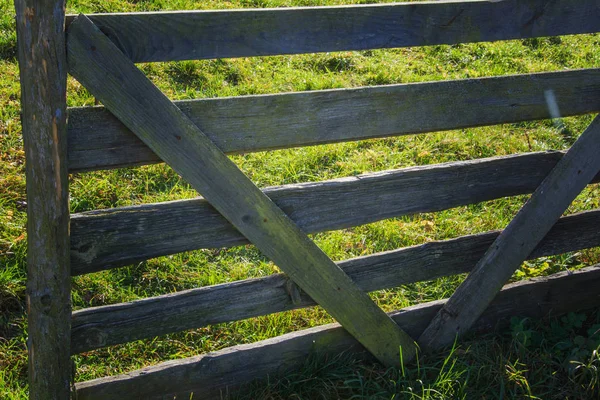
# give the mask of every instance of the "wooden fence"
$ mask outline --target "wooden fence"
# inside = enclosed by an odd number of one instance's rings
[[[64,1],[16,0],[25,148],[27,153],[30,398],[116,399],[121,398],[174,398],[194,393],[194,398],[215,397],[241,384],[298,366],[310,352],[336,353],[354,350],[359,357],[371,353],[388,366],[397,364],[400,347],[407,359],[415,352],[414,337],[426,349],[442,345],[454,321],[446,315],[470,316],[454,333],[489,330],[514,315],[537,317],[600,305],[600,266],[509,285],[496,294],[506,279],[496,277],[497,270],[510,274],[522,260],[600,246],[600,209],[558,218],[585,184],[600,181],[600,123],[595,120],[569,152],[532,153],[416,167],[319,182],[258,189],[222,154],[230,154],[551,118],[544,90],[552,89],[563,117],[600,112],[600,68],[487,78],[231,98],[171,102],[133,65],[138,62],[259,56],[476,42],[600,32],[600,0],[553,0],[450,1],[353,6],[232,11],[172,12],[64,16]],[[184,291],[127,303],[70,311],[70,278],[74,276],[132,264],[149,258],[197,249],[236,246],[252,242],[286,273]],[[208,325],[316,305],[321,304],[340,322],[187,359],[172,361],[127,374],[72,384],[70,355],[117,344]],[[438,211],[502,197],[535,193],[504,234],[495,231],[332,263],[305,234],[344,228],[409,214]],[[164,160],[205,197],[196,199],[68,214],[68,173],[156,163]],[[465,287],[479,279],[492,282],[481,310],[462,311],[464,287],[450,299],[423,304],[386,315],[368,299],[367,292],[471,271]],[[67,70],[100,99],[104,107],[66,109]],[[491,262],[499,254],[510,261]]]

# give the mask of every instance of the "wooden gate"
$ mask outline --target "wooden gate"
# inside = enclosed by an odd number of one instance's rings
[[[567,153],[535,153],[395,171],[315,184],[260,191],[224,154],[549,118],[553,116],[545,98],[551,88],[563,116],[600,112],[600,69],[593,69],[490,78],[225,99],[170,102],[133,63],[139,62],[252,56],[462,43],[600,31],[600,0],[526,0],[405,3],[359,6],[233,11],[120,14],[65,16],[63,1],[16,0],[22,90],[23,128],[27,156],[30,389],[31,398],[67,398],[71,391],[80,399],[149,398],[190,394],[202,398],[298,364],[311,351],[367,350],[385,365],[395,366],[415,356],[416,340],[424,351],[446,345],[474,326],[482,330],[513,314],[539,316],[599,305],[600,267],[501,288],[524,259],[600,245],[600,210],[559,218],[586,184],[600,180],[600,118],[595,120]],[[250,241],[286,274],[202,288],[128,303],[70,311],[70,277],[120,266],[166,254],[208,247],[235,246]],[[339,323],[193,358],[166,363],[122,376],[109,377],[71,385],[70,355],[152,336],[313,305],[321,304]],[[533,192],[531,198],[505,231],[466,237],[334,263],[305,234],[348,227],[410,213],[433,211],[505,196]],[[68,215],[68,173],[144,164],[165,161],[202,195],[201,199]],[[366,292],[468,271],[472,272],[450,300],[424,304],[388,316],[371,301]],[[67,70],[103,103],[104,108],[66,108],[66,78]],[[384,194],[386,206],[368,207]],[[321,117],[308,124],[306,116],[316,113]],[[193,229],[180,232],[182,220]],[[493,187],[484,186],[493,171]],[[406,188],[418,178],[418,187]]]

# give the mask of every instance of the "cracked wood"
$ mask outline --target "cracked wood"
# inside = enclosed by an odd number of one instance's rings
[[[368,174],[320,182],[306,183],[267,188],[263,191],[305,232],[311,233],[344,228],[374,222],[382,219],[424,212],[431,212],[503,197],[533,192],[564,154],[559,152],[524,154],[414,167]],[[247,239],[241,234],[204,199],[194,199],[93,211],[71,215],[71,250],[72,274],[77,275],[135,263],[154,257],[202,248],[230,247],[248,243]],[[600,181],[599,175],[594,181]]]
[[[89,16],[93,21],[133,62],[173,61],[191,59],[206,59],[390,48],[516,39],[596,32],[600,18],[600,0],[510,0],[494,1],[480,0],[476,1],[443,1],[411,3],[267,9],[263,10],[237,10],[128,13]]]
[[[600,69],[580,70],[498,77],[369,87],[254,96],[176,101],[176,105],[225,153],[249,152],[381,137],[421,133],[531,120],[551,118],[544,92],[552,90],[562,117],[600,111]],[[104,107],[69,108],[68,139],[69,170],[73,172],[140,165],[161,162],[160,158]]]

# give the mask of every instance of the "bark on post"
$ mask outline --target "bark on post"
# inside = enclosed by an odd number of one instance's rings
[[[28,311],[29,382],[31,399],[69,399],[71,373],[70,352],[70,320],[71,314],[70,291],[68,183],[66,159],[66,83],[67,71],[64,27],[65,1],[15,0],[21,87],[22,120],[26,157],[27,194],[28,198],[28,252],[27,263],[28,279],[27,283]]]

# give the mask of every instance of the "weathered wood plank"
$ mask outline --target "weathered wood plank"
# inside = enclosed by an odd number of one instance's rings
[[[114,114],[200,193],[246,237],[307,293],[336,319],[384,365],[396,366],[400,363],[399,353],[401,348],[407,360],[414,356],[416,350],[413,340],[404,332],[363,292],[351,280],[299,227],[238,169],[236,165],[190,120],[86,17],[82,15],[70,25],[67,40],[69,71],[83,84]]]
[[[596,118],[552,170],[515,217],[494,242],[473,270],[431,322],[418,341],[422,349],[426,350],[451,344],[457,335],[461,335],[468,331],[495,296],[529,254],[545,236],[575,198],[600,170],[600,116]]]
[[[265,193],[304,231],[310,233],[344,228],[368,223],[383,219],[422,212],[430,212],[512,195],[531,193],[562,157],[561,152],[546,152],[415,167],[314,183],[297,184],[265,189]],[[249,243],[240,233],[203,199],[187,200],[95,211],[71,215],[71,242],[72,274],[77,275],[130,264],[153,257],[202,248],[227,247]],[[600,174],[595,180],[600,181]]]
[[[83,309],[73,313],[72,326],[72,350],[74,354],[107,346],[194,328],[316,305],[313,300],[301,292],[292,300],[287,288],[288,280],[284,274],[277,274],[264,278],[252,279],[190,290],[126,303]],[[430,242],[425,244],[343,261],[338,264],[363,291],[369,292],[461,273],[469,272],[497,237],[499,232],[490,232],[439,242]],[[530,259],[600,246],[600,236],[597,229],[600,224],[600,209],[562,218],[532,253]]]
[[[416,46],[504,40],[522,38],[596,32],[600,30],[600,2],[596,0],[554,0],[454,1],[448,1],[331,7],[317,7],[250,10],[198,11],[93,15],[89,16],[115,44],[134,62],[166,61],[258,56]]]
[[[600,111],[600,69],[582,70],[463,80],[394,85],[387,86],[214,99],[178,101],[174,103],[226,153],[247,152],[388,136],[430,132],[521,121],[551,118],[544,94],[546,90],[553,90],[561,116],[570,116]],[[69,168],[71,172],[156,163],[162,161],[116,118],[102,107],[69,108],[68,141]]]
[[[15,0],[21,91],[21,98],[23,134],[26,157],[26,181],[28,206],[27,237],[28,242],[27,261],[28,344],[29,360],[29,395],[31,399],[65,399],[69,397],[71,376],[70,347],[71,314],[70,287],[69,221],[66,128],[66,84],[67,72],[64,31],[65,2],[61,0],[49,1],[27,0]]]
[[[302,366],[308,356],[315,353],[332,356],[344,352],[353,352],[356,357],[368,357],[358,343],[337,324],[330,324],[285,335],[252,344],[240,345],[219,351],[185,359],[166,362],[122,375],[97,379],[76,384],[77,400],[148,399],[187,398],[192,391],[195,398],[221,398],[221,394],[229,392],[253,380],[273,378]],[[537,318],[560,315],[570,311],[583,310],[600,306],[600,295],[597,289],[600,284],[600,267],[596,266],[569,273],[563,273],[509,285],[502,290],[479,319],[473,330],[478,333],[506,326],[511,316]],[[443,304],[444,300],[410,307],[390,315],[410,335],[418,336]]]

